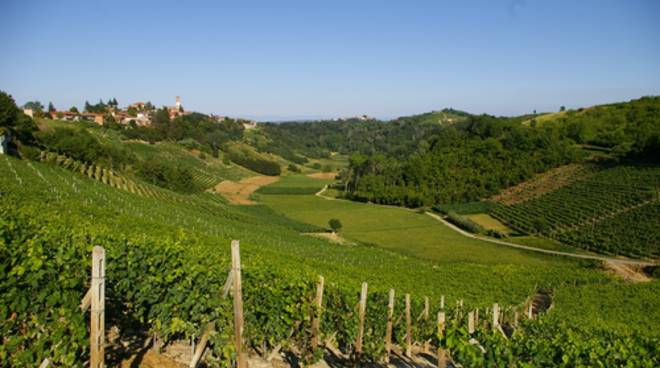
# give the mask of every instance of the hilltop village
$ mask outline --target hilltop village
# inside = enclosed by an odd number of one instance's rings
[[[46,112],[43,106],[39,101],[31,101],[23,105],[23,113],[32,118],[41,117],[48,117],[54,120],[75,121],[89,121],[94,122],[99,125],[114,123],[127,126],[135,126],[146,127],[152,125],[154,116],[158,109],[150,102],[135,102],[127,106],[123,109],[119,107],[117,100],[113,98],[104,103],[101,99],[97,104],[91,104],[85,101],[85,108],[81,113],[76,106],[72,107],[68,110],[59,110],[50,102]],[[175,103],[173,106],[163,106],[170,120],[183,116],[192,114],[195,112],[184,109],[180,96],[176,96]],[[251,129],[256,127],[256,121],[242,119],[241,121],[245,129]],[[220,123],[229,117],[210,114],[210,117]]]

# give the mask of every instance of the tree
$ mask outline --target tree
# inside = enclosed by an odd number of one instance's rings
[[[52,102],[49,102],[48,107],[48,112],[51,113],[57,111],[55,107]]]
[[[339,221],[341,220],[335,219],[334,218],[329,220],[329,225],[333,232],[336,233],[340,231],[342,227],[343,227],[341,222]]]
[[[129,107],[127,111],[128,115],[132,117],[136,117],[137,115],[137,109],[134,107]]]
[[[39,101],[35,100],[36,101],[29,101],[25,103],[23,107],[26,109],[31,109],[36,114],[40,114],[42,113],[44,108],[43,104]]]
[[[564,112],[566,109],[567,108],[563,105],[562,105],[559,110],[560,112]]]
[[[4,92],[0,91],[0,128],[12,129],[17,119],[19,111],[12,96]]]
[[[7,131],[21,142],[28,144],[34,142],[34,132],[38,129],[32,119],[21,112],[16,105],[12,96],[0,90],[0,131]]]
[[[79,111],[76,106],[72,106],[69,110],[70,112],[75,113],[79,113]]]

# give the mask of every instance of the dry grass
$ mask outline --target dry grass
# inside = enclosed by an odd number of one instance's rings
[[[482,227],[487,230],[494,230],[504,234],[509,234],[513,232],[513,231],[501,222],[487,214],[475,214],[465,216],[472,221],[476,223]]]
[[[337,173],[331,172],[323,172],[321,173],[315,173],[309,174],[306,176],[316,179],[325,179],[323,180],[331,179],[335,179],[335,178],[337,175]]]
[[[326,239],[332,242],[337,244],[348,245],[355,245],[355,243],[349,241],[340,236],[338,233],[330,232],[321,232],[317,233],[305,233],[304,235],[320,238]]]
[[[624,264],[617,262],[609,261],[604,262],[604,267],[611,272],[627,281],[632,282],[649,282],[652,280],[647,276],[636,266]]]
[[[229,202],[234,204],[249,205],[257,203],[250,199],[250,195],[263,186],[276,182],[281,178],[272,176],[255,176],[243,179],[238,182],[227,180],[221,182],[214,187],[215,192],[222,194]]]

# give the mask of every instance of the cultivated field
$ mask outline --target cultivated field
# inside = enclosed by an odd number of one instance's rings
[[[222,195],[231,203],[244,205],[255,204],[255,202],[250,199],[251,195],[261,187],[278,181],[280,177],[266,176],[255,176],[243,179],[238,182],[227,180],[221,182],[215,186],[214,191]]]
[[[518,264],[539,265],[557,262],[562,264],[562,260],[537,256],[532,254],[499,246],[473,239],[467,238],[445,226],[427,215],[403,208],[361,203],[342,200],[331,200],[305,193],[286,195],[260,195],[260,201],[292,219],[322,227],[328,227],[328,221],[333,218],[339,219],[343,224],[342,235],[345,238],[395,251],[408,256],[442,263],[467,262],[478,264]],[[277,192],[286,192],[287,188],[312,187],[318,190],[327,182],[301,176],[284,178],[273,186],[279,188]],[[259,193],[268,192],[271,186],[266,186]]]

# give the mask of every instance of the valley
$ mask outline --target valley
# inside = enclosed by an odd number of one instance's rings
[[[108,255],[108,324],[118,331],[161,339],[167,348],[197,340],[211,320],[218,332],[209,336],[207,364],[221,365],[235,360],[230,302],[219,296],[228,276],[230,241],[240,240],[246,330],[244,343],[252,360],[278,349],[307,362],[337,358],[382,364],[388,291],[396,290],[396,315],[401,319],[405,293],[409,295],[414,315],[441,312],[452,318],[439,333],[434,319],[415,319],[413,337],[419,349],[426,340],[451,353],[452,361],[475,366],[521,362],[543,366],[560,355],[576,366],[596,359],[607,366],[631,362],[646,367],[656,362],[658,316],[657,243],[656,185],[659,171],[656,164],[626,159],[601,163],[556,161],[554,167],[491,196],[483,184],[464,181],[463,194],[484,193],[477,201],[429,203],[430,197],[409,196],[405,190],[386,192],[403,184],[379,186],[396,177],[385,172],[394,158],[411,153],[416,161],[424,154],[396,144],[389,159],[338,146],[297,145],[307,139],[283,125],[292,142],[286,153],[280,145],[260,146],[277,127],[255,128],[216,150],[193,140],[135,141],[125,130],[41,119],[36,144],[20,146],[19,156],[0,155],[0,197],[3,271],[1,312],[8,316],[0,327],[10,339],[0,350],[17,367],[32,364],[47,356],[62,365],[77,366],[86,355],[87,323],[77,309],[88,283],[88,255],[92,245],[103,245]],[[319,274],[325,278],[327,299],[319,329],[327,340],[322,346],[309,347],[310,304]],[[356,318],[353,311],[363,281],[369,285],[363,349],[355,359]],[[503,335],[486,322],[470,335],[465,328],[469,312],[488,315],[496,302],[502,308]],[[362,123],[376,131],[380,129],[408,132],[407,124],[435,132],[432,119]],[[608,234],[609,244],[592,237],[590,248],[567,239],[589,227],[593,234]],[[35,320],[67,344],[59,348],[52,336],[21,333]],[[322,137],[335,129],[332,123],[300,123]],[[406,325],[396,322],[393,339],[397,349],[405,345]],[[496,355],[477,353],[469,337],[478,338],[486,352],[506,351]],[[169,123],[197,127],[183,117]],[[432,193],[429,182],[418,193]],[[471,118],[463,114],[459,124],[468,124]],[[515,131],[517,122],[506,122],[505,126]],[[361,129],[358,122],[341,129]],[[603,258],[629,261],[603,263]],[[403,204],[396,201],[399,194],[406,196]],[[336,149],[316,156],[314,151]],[[331,232],[332,220],[341,224]],[[523,318],[531,306],[532,318]]]

